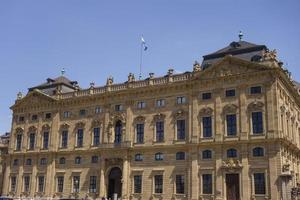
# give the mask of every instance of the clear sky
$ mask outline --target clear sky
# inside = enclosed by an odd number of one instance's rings
[[[164,75],[171,66],[179,72],[192,70],[192,65],[195,60],[202,61],[202,56],[215,51],[238,39],[237,34],[241,29],[244,34],[244,40],[258,44],[265,44],[271,49],[277,49],[279,57],[289,69],[296,80],[300,80],[299,66],[300,62],[300,0],[248,0],[136,0],[43,0],[25,0],[21,1],[13,0],[0,0],[0,132],[10,131],[11,119],[11,112],[9,108],[14,102],[19,91],[27,94],[27,88],[42,83],[49,77],[54,78],[59,76],[62,68],[66,68],[66,76],[72,80],[77,80],[82,88],[88,87],[90,82],[94,81],[97,86],[105,84],[107,77],[112,74],[115,82],[122,82],[127,80],[127,76],[130,71],[138,77],[139,69],[139,59],[140,37],[142,33],[149,47],[144,56],[144,76],[153,71],[157,75]]]

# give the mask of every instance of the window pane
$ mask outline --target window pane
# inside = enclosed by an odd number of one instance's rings
[[[80,182],[80,177],[78,176],[74,176],[73,179],[73,192],[79,193],[77,192],[79,192]]]
[[[236,129],[236,115],[234,114],[230,114],[232,115],[226,115],[227,131],[227,135],[230,136],[235,136],[237,132]]]
[[[208,117],[204,117],[202,118],[203,128],[203,137],[212,137],[212,119],[209,115]]]
[[[252,120],[253,134],[259,134],[263,133],[263,121],[262,112],[252,112]]]
[[[161,175],[155,175],[154,178],[155,183],[154,184],[155,188],[153,189],[155,189],[155,193],[163,193],[163,176]]]
[[[43,149],[48,149],[49,137],[49,132],[44,132],[43,137]]]
[[[95,176],[90,176],[90,185],[89,190],[91,193],[95,193],[97,189],[96,190],[97,186],[97,177]]]
[[[185,152],[177,152],[176,155],[176,160],[185,160]]]
[[[204,100],[211,99],[211,93],[202,93],[202,99]]]
[[[77,132],[77,147],[82,147],[83,145],[83,129],[78,129]]]
[[[184,176],[182,175],[176,175],[176,194],[184,194]]]
[[[254,176],[254,180],[255,194],[265,194],[265,178],[264,173],[255,173]]]
[[[237,150],[233,149],[229,149],[228,151],[227,149],[227,157],[229,158],[233,158],[237,157]]]
[[[137,124],[136,127],[136,135],[137,133],[136,138],[136,142],[139,143],[143,143],[144,141],[144,124]]]
[[[134,178],[134,193],[141,193],[142,191],[142,176],[140,175],[135,175]]]
[[[205,159],[211,159],[212,157],[212,152],[209,150],[204,150],[202,153],[202,158]]]
[[[64,178],[63,176],[58,176],[57,179],[57,192],[61,192],[59,193],[63,192]]]
[[[258,157],[264,156],[264,149],[260,147],[257,147],[253,149],[253,156]]]
[[[122,138],[122,125],[121,121],[117,121],[115,127],[115,143],[119,144],[120,142],[121,144]]]
[[[62,148],[67,148],[68,142],[68,131],[64,130],[62,133],[62,140],[61,144]]]
[[[93,142],[94,146],[96,146],[100,144],[100,129],[101,128],[97,127],[93,129],[94,135]]]
[[[229,90],[226,90],[226,97],[231,97],[235,96],[235,90],[233,89]]]
[[[202,177],[202,184],[203,194],[212,194],[212,175],[210,174],[203,174]]]
[[[177,139],[180,140],[184,140],[185,138],[185,120],[177,120]]]
[[[158,142],[162,142],[164,139],[164,123],[163,121],[160,121],[156,122],[156,141]]]
[[[262,92],[260,91],[262,91],[260,86],[254,86],[256,87],[251,87],[250,89],[250,93],[253,94],[258,94]]]

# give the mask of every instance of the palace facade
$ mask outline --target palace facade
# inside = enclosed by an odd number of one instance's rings
[[[213,200],[248,200],[257,199],[288,200],[297,196],[300,182],[300,106],[299,85],[291,79],[290,74],[277,59],[275,51],[270,51],[265,45],[257,45],[240,40],[214,53],[204,56],[202,64],[195,62],[192,71],[176,75],[171,68],[164,77],[155,77],[152,72],[146,80],[135,80],[134,75],[130,73],[125,83],[115,84],[112,77],[108,78],[105,86],[97,87],[93,82],[88,89],[81,89],[76,81],[71,81],[63,75],[54,79],[49,78],[43,84],[30,88],[26,96],[19,94],[15,103],[12,107],[13,117],[8,153],[5,157],[6,167],[3,186],[3,195],[16,198],[67,198],[71,199],[82,198],[96,199],[117,197],[123,200]]]

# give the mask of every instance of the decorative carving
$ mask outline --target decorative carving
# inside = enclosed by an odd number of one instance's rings
[[[145,117],[140,115],[138,116],[134,119],[134,122],[144,122],[145,121]]]
[[[178,110],[173,113],[175,114],[173,114],[175,119],[182,118],[184,118],[186,116],[187,112],[181,109]]]
[[[49,130],[50,128],[51,127],[47,124],[44,124],[42,127],[43,130]]]
[[[135,78],[133,73],[129,73],[128,78],[128,82],[134,82],[135,80]]]
[[[110,118],[110,121],[113,122],[115,122],[113,124],[117,121],[120,120],[124,125],[126,122],[126,118],[125,113],[121,112],[117,112],[113,114],[112,114]]]
[[[16,133],[19,134],[23,133],[24,129],[24,128],[19,127],[17,128],[16,129]]]
[[[206,108],[202,108],[199,112],[199,116],[203,116],[208,115],[206,116],[213,115],[213,109],[209,107],[204,107]]]
[[[113,77],[111,76],[109,76],[107,80],[106,85],[112,85],[113,83]]]
[[[61,126],[61,129],[68,129],[69,128],[69,124],[65,123],[64,122]]]
[[[263,60],[266,61],[274,61],[278,62],[277,57],[277,53],[276,49],[275,49],[271,51],[267,49],[264,53],[263,56]]]
[[[224,161],[223,162],[221,168],[222,168],[229,171],[234,171],[242,168],[243,167],[240,161],[236,159],[232,159],[231,157],[231,159]]]
[[[239,107],[233,104],[229,104],[225,106],[224,106],[223,110],[223,114],[228,113],[236,113],[238,108]]]
[[[153,118],[154,121],[159,121],[164,120],[166,116],[164,114],[160,113],[159,113],[153,116]]]
[[[30,131],[28,132],[34,132],[38,129],[34,126],[30,126],[28,130]]]
[[[286,163],[282,165],[282,172],[289,172],[290,170],[290,165],[287,159],[286,162]]]
[[[195,62],[193,65],[193,72],[197,72],[201,71],[201,67],[199,63],[196,61]]]
[[[248,111],[263,110],[264,106],[265,105],[261,102],[255,101],[251,103],[248,105]]]
[[[101,125],[101,121],[97,119],[96,119],[94,120],[93,120],[91,124],[93,128],[94,127],[99,127]]]
[[[76,123],[76,126],[74,127],[79,128],[83,128],[85,125],[85,123],[80,121],[81,122]]]

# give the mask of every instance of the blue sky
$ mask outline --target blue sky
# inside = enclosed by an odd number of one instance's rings
[[[104,85],[109,74],[114,77],[115,82],[122,82],[126,80],[129,72],[134,73],[137,78],[139,71],[139,57],[140,37],[142,33],[150,49],[145,52],[143,72],[145,76],[152,71],[157,75],[164,75],[171,66],[178,71],[184,72],[192,69],[192,65],[195,60],[202,61],[202,56],[217,50],[238,39],[237,35],[240,29],[244,32],[244,40],[258,44],[265,44],[271,49],[277,49],[280,58],[292,73],[295,79],[300,80],[299,66],[300,44],[300,1],[296,0],[275,1],[271,0],[254,0],[250,1],[240,0],[147,0],[118,0],[51,0],[37,1],[27,0],[22,1],[10,0],[0,0],[0,90],[0,134],[10,130],[11,120],[11,112],[9,108],[14,102],[17,92],[27,93],[27,88],[39,84],[49,77],[53,78],[59,76],[62,68],[66,68],[66,76],[72,80],[77,80],[81,87],[88,87],[90,82],[94,81],[98,85]]]

